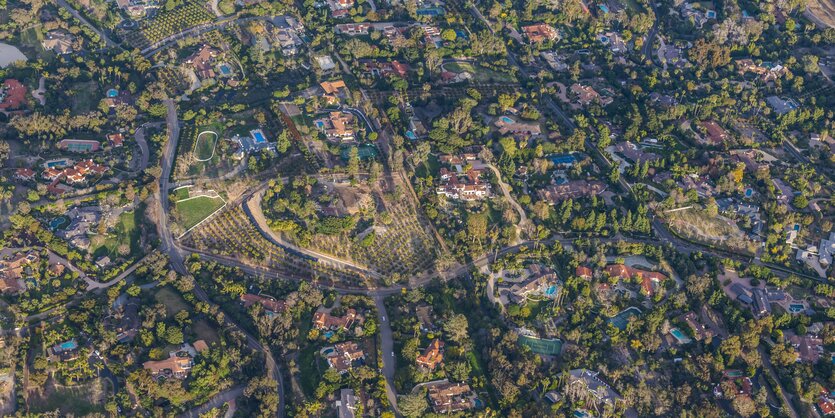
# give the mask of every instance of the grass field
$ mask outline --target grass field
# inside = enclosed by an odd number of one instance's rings
[[[214,154],[214,151],[218,140],[218,136],[216,133],[209,131],[202,131],[197,138],[194,151],[195,156],[198,160],[203,161],[211,159]]]
[[[186,200],[182,200],[175,203],[175,209],[177,213],[182,221],[184,230],[188,230],[223,206],[224,202],[222,198],[218,197],[198,196]]]
[[[128,257],[134,255],[139,248],[140,235],[140,231],[137,225],[144,212],[142,206],[140,209],[128,212],[123,212],[120,216],[118,222],[113,230],[107,236],[103,244],[91,252],[96,257],[108,256],[112,258],[122,256],[118,252],[119,246],[123,244],[128,246],[130,250]]]
[[[36,397],[30,401],[30,408],[28,412],[38,414],[60,410],[62,416],[85,416],[96,413],[102,414],[105,412],[103,404],[101,402],[106,394],[104,386],[101,380],[97,379],[93,381],[82,385],[70,387],[55,387],[51,385],[45,391],[45,395]]]
[[[208,344],[216,343],[220,341],[218,334],[214,327],[210,324],[204,319],[200,319],[195,321],[192,328],[198,339],[202,339]]]
[[[68,91],[71,99],[70,102],[73,113],[85,113],[97,109],[99,102],[102,96],[99,91],[98,86],[95,82],[90,81],[76,84]]]
[[[299,361],[298,363],[300,382],[303,391],[307,397],[313,396],[318,385],[321,379],[322,374],[317,366],[318,360],[318,350],[316,346],[312,345],[306,349],[299,352]]]
[[[159,290],[154,296],[156,301],[165,305],[167,317],[171,317],[181,310],[188,310],[189,307],[179,294],[170,288],[166,287]]]

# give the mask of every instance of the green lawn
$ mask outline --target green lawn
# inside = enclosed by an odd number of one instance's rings
[[[188,230],[223,206],[224,202],[222,198],[216,197],[199,196],[186,200],[182,200],[175,203],[175,209],[182,222],[182,225],[185,230]]]
[[[172,316],[182,310],[189,310],[189,307],[180,295],[170,288],[166,287],[159,290],[154,296],[156,301],[165,305],[167,316]]]
[[[218,138],[217,134],[208,131],[204,131],[199,134],[198,135],[195,146],[195,150],[194,150],[196,158],[200,160],[209,160],[213,155]]]
[[[71,106],[73,113],[85,113],[97,109],[99,103],[103,96],[99,91],[98,86],[95,82],[90,81],[76,84],[71,87],[67,94],[69,94],[71,99]]]
[[[128,212],[123,212],[120,216],[118,222],[112,231],[109,232],[103,244],[97,248],[91,249],[92,253],[95,258],[106,256],[113,258],[122,256],[118,252],[119,246],[123,244],[128,246],[131,250],[127,257],[132,257],[139,248],[140,235],[140,231],[137,227],[138,222],[143,215],[143,207],[139,207],[141,209]]]
[[[216,343],[220,341],[218,334],[214,327],[210,323],[204,319],[200,319],[195,321],[192,328],[198,339],[202,339],[208,344]]]
[[[317,366],[318,358],[318,350],[316,346],[312,344],[309,347],[299,352],[298,363],[300,383],[304,392],[307,397],[313,396],[321,378],[322,373],[319,370]]]

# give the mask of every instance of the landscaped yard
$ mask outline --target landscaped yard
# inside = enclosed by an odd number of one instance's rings
[[[137,227],[138,222],[144,214],[144,207],[140,206],[138,210],[127,212],[123,212],[113,230],[109,232],[105,240],[101,246],[91,250],[94,257],[108,256],[112,258],[123,256],[117,251],[121,245],[126,245],[130,250],[128,258],[135,254],[139,247],[140,236],[140,231]]]
[[[507,82],[511,82],[515,81],[512,76],[508,75],[508,74],[496,72],[489,69],[473,65],[466,62],[454,62],[450,63],[444,64],[443,68],[450,72],[459,73],[466,71],[472,74],[475,80],[482,82],[492,81]]]
[[[203,339],[208,345],[219,342],[219,337],[217,332],[212,325],[208,323],[205,319],[200,319],[195,321],[192,328],[198,339]]]
[[[175,210],[182,224],[184,230],[188,230],[223,206],[225,202],[221,197],[197,196],[175,202]]]

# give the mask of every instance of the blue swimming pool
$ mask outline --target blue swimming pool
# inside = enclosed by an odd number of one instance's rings
[[[77,342],[73,339],[60,344],[60,348],[64,350],[71,350],[77,348]]]
[[[553,296],[557,291],[558,287],[556,285],[552,285],[546,289],[545,294],[547,296]]]
[[[412,131],[410,130],[405,133],[406,137],[411,140],[416,140],[417,138],[416,134]]]
[[[320,129],[324,128],[324,122],[319,120],[318,120],[314,122],[317,128]]]
[[[684,334],[681,330],[677,328],[670,329],[670,333],[679,343],[684,344],[688,343],[692,340]]]
[[[224,64],[220,66],[220,70],[223,75],[227,75],[231,74],[231,70],[228,65]]]
[[[790,304],[789,307],[789,309],[791,313],[799,313],[805,310],[805,308],[803,304]]]
[[[509,117],[505,116],[500,117],[501,121],[507,124],[515,123],[514,122],[514,120]]]
[[[112,88],[108,90],[107,89],[106,96],[109,98],[113,98],[117,97],[119,93],[118,90]]]
[[[256,143],[262,143],[266,142],[266,139],[260,131],[257,131],[253,133],[254,139]]]
[[[325,338],[330,339],[334,334],[334,332],[332,331],[327,331],[323,334]]]

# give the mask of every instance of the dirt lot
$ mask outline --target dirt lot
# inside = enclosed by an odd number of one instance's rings
[[[823,26],[827,26],[835,28],[835,0],[809,0],[806,12],[803,14],[818,25]]]

